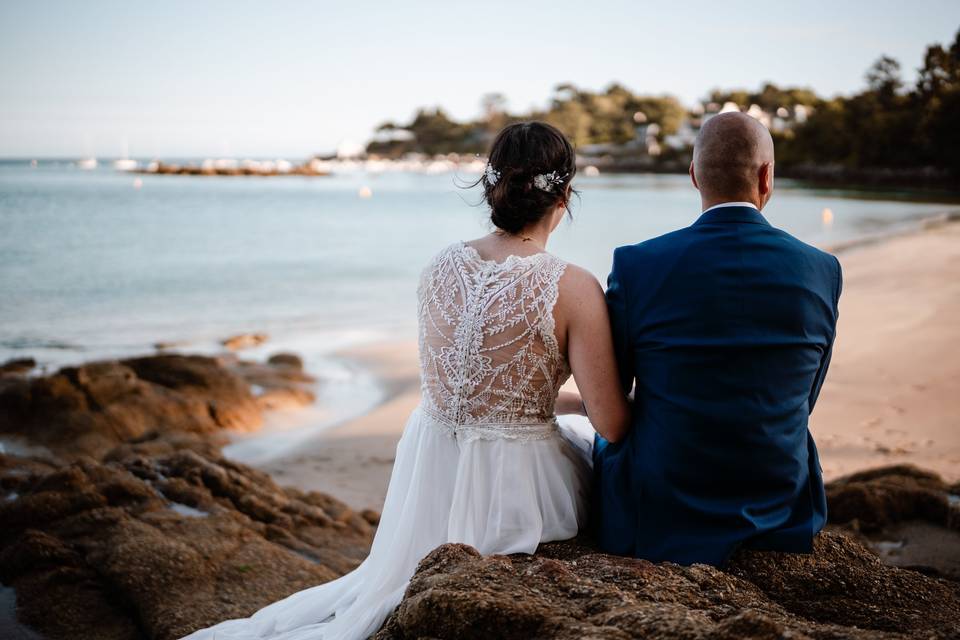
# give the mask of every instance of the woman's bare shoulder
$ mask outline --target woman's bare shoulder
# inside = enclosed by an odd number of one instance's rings
[[[589,270],[572,263],[567,263],[564,273],[559,282],[559,302],[564,310],[574,312],[586,305],[593,305],[604,302],[603,288],[597,278]]]

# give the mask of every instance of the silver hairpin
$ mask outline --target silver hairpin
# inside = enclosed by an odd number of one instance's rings
[[[569,174],[565,173],[560,176],[556,170],[551,172],[537,175],[533,178],[533,184],[536,188],[546,192],[552,192],[555,186],[561,184],[565,181]]]
[[[500,172],[494,168],[489,162],[486,166],[484,174],[487,183],[492,186],[496,184],[500,177]]]

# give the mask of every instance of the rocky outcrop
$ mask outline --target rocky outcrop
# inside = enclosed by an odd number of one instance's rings
[[[482,556],[465,545],[443,545],[422,561],[402,603],[377,636],[378,640],[404,640],[416,638],[642,638],[949,638],[960,637],[960,583],[951,563],[960,561],[956,490],[934,474],[909,466],[895,466],[858,473],[832,482],[827,489],[832,527],[817,537],[813,555],[740,551],[724,571],[701,565],[688,567],[610,556],[574,543],[543,544],[534,556]],[[920,572],[890,565],[909,565]]]
[[[960,591],[957,584],[929,578],[915,572],[884,566],[874,555],[843,534],[822,533],[812,556],[743,551],[725,572],[704,565],[682,567],[596,553],[585,547],[561,543],[543,545],[535,556],[482,556],[466,545],[443,545],[423,559],[399,607],[377,635],[377,640],[404,640],[418,638],[612,638],[896,638],[905,637],[948,638],[960,635]]]
[[[960,505],[950,499],[951,494],[956,495],[956,489],[949,486],[937,474],[909,465],[896,465],[858,472],[831,482],[827,485],[830,519],[832,523],[848,525],[857,530],[869,533],[880,531],[887,526],[907,520],[921,520],[960,531]]]
[[[298,590],[327,581],[355,567],[367,553],[377,514],[357,514],[330,496],[280,488],[265,474],[223,459],[203,437],[180,433],[123,445],[108,453],[103,463],[86,460],[67,463],[0,456],[0,522],[0,582],[16,590],[18,620],[52,639],[95,636],[105,638],[174,638],[225,619],[242,616]],[[465,545],[443,545],[422,561],[403,601],[378,634],[378,640],[418,638],[903,638],[951,638],[960,633],[960,583],[886,565],[847,534],[826,531],[817,538],[813,555],[741,551],[724,571],[705,566],[684,567],[602,554],[579,542],[544,544],[534,556],[482,556]]]
[[[46,377],[27,378],[26,363],[13,363],[0,378],[0,434],[24,441],[17,449],[39,457],[0,455],[0,596],[16,598],[16,621],[0,606],[0,634],[15,633],[28,637],[34,629],[47,638],[177,638],[194,629],[233,617],[244,616],[293,592],[328,581],[354,568],[366,555],[379,515],[372,512],[357,513],[328,495],[279,487],[265,474],[222,458],[223,431],[259,428],[265,408],[312,402],[312,379],[292,354],[282,354],[263,364],[242,361],[229,354],[216,358],[167,354],[65,368]]]
[[[285,358],[275,364],[248,363],[231,356],[220,358],[184,355],[158,355],[117,361],[94,362],[78,367],[65,368],[50,376],[31,378],[20,375],[0,376],[0,434],[20,436],[32,443],[45,446],[58,456],[69,459],[86,456],[98,459],[120,444],[162,433],[182,432],[207,435],[215,439],[224,430],[250,431],[260,428],[264,409],[305,405],[314,401],[311,385],[316,381]]]
[[[0,456],[0,596],[16,595],[16,621],[52,640],[81,637],[170,639],[229,618],[244,616],[291,593],[328,581],[356,567],[366,555],[379,517],[373,512],[356,513],[329,495],[279,487],[265,474],[221,457],[219,446],[222,430],[257,428],[264,408],[304,401],[313,383],[297,357],[283,353],[263,364],[244,362],[231,355],[215,358],[169,355],[88,364],[39,378],[26,377],[23,363],[0,377],[0,434],[18,436],[48,449],[44,457]],[[704,566],[682,567],[606,555],[577,542],[544,544],[534,556],[482,556],[464,545],[443,545],[422,561],[403,601],[377,636],[380,640],[423,638],[843,638],[960,637],[960,582],[942,558],[960,557],[959,486],[947,486],[939,477],[912,467],[899,466],[855,474],[827,485],[833,530],[820,534],[812,556],[741,551],[724,571]],[[27,635],[0,608],[0,635],[12,629]],[[938,536],[918,545],[918,526],[933,528]],[[933,559],[917,556],[917,546],[932,550]],[[885,562],[921,569],[917,571],[888,566]]]
[[[269,357],[266,363],[246,361],[233,358],[224,358],[227,367],[252,385],[256,401],[263,411],[271,410],[296,408],[312,404],[315,400],[313,389],[317,380],[304,371],[302,360],[296,354],[278,353]]]
[[[123,446],[107,454],[105,464],[84,458],[69,464],[0,456],[0,523],[0,582],[15,590],[17,619],[48,638],[96,637],[109,639],[178,638],[193,630],[232,617],[247,616],[263,606],[296,591],[331,580],[355,567],[367,555],[376,517],[365,518],[329,496],[277,487],[267,475],[204,451],[202,440],[180,433],[178,442],[159,439]]]
[[[0,378],[17,376],[21,376],[28,373],[38,365],[33,358],[15,358],[0,364]]]
[[[827,484],[830,520],[833,528],[844,531],[855,537],[872,550],[886,563],[960,581],[960,487],[947,485],[938,475],[910,465],[896,465],[855,473]]]

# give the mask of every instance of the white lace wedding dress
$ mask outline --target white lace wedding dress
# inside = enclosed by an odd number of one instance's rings
[[[588,434],[561,427],[553,414],[558,387],[569,377],[569,368],[555,338],[553,310],[566,263],[546,252],[526,257],[512,256],[500,263],[481,259],[475,249],[460,242],[439,253],[424,271],[419,288],[419,329],[422,402],[409,418],[401,437],[381,519],[370,554],[357,569],[337,580],[299,592],[259,611],[250,618],[228,621],[192,634],[189,639],[260,639],[287,640],[365,638],[374,633],[400,601],[420,559],[446,541],[470,544],[483,554],[533,553],[540,542],[572,538],[583,521],[589,481]]]

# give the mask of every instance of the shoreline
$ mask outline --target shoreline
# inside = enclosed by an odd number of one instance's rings
[[[960,383],[960,364],[941,357],[939,366],[930,363],[960,341],[960,223],[954,212],[921,222],[921,227],[831,248],[843,265],[845,279],[834,359],[810,426],[818,445],[826,482],[860,470],[892,464],[909,463],[938,472],[949,482],[960,482],[960,434],[951,422],[960,412],[960,400],[954,392]],[[294,453],[258,466],[283,484],[330,493],[357,509],[382,507],[397,442],[409,415],[419,401],[419,377],[416,340],[377,341],[343,350],[335,355],[367,369],[384,389],[383,399],[369,411],[316,432]]]
[[[303,491],[318,491],[335,496],[352,507],[362,505],[361,509],[381,510],[395,455],[396,444],[410,414],[420,401],[419,370],[416,340],[400,341],[382,341],[353,347],[337,352],[337,356],[358,366],[365,367],[377,380],[384,392],[381,401],[364,413],[318,430],[292,454],[278,457],[257,466],[281,484],[294,486]]]
[[[960,223],[960,206],[936,215],[923,217],[913,220],[905,220],[900,224],[892,225],[893,229],[871,233],[867,233],[852,239],[818,247],[824,251],[838,255],[861,248],[878,245],[900,238],[917,234],[946,225]]]

